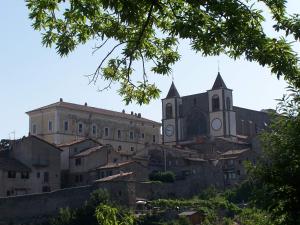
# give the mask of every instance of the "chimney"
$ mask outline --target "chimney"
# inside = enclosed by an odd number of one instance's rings
[[[87,106],[87,102],[85,102],[84,106]]]
[[[133,113],[135,112],[131,111],[131,115],[135,114]]]
[[[141,118],[141,113],[138,113],[138,118]]]
[[[124,108],[122,111],[123,115],[125,112]]]
[[[60,98],[60,102],[63,102],[63,98]]]

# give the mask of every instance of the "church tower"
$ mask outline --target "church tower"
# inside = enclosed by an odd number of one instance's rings
[[[215,137],[236,137],[236,115],[234,111],[233,112],[232,90],[227,88],[219,72],[211,90],[208,90],[209,113],[210,131],[210,136]]]
[[[176,145],[182,138],[182,104],[182,100],[174,84],[174,82],[172,82],[171,86],[167,95],[165,99],[162,99],[162,135],[163,141],[162,139],[163,144],[165,144]]]

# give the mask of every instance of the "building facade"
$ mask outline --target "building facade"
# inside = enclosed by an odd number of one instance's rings
[[[60,189],[61,183],[61,173],[60,160],[61,150],[53,144],[49,143],[42,139],[32,135],[16,140],[11,140],[8,149],[2,151],[0,155],[0,179],[1,181],[0,196],[10,196],[37,193],[47,192]]]
[[[60,101],[28,112],[29,118],[29,130],[31,134],[35,135],[55,144],[59,144],[68,143],[78,139],[88,137],[96,140],[103,144],[110,144],[117,150],[123,152],[135,152],[146,145],[144,144],[159,143],[160,139],[160,130],[161,124],[157,122],[144,118],[139,114],[135,114],[132,112],[128,115],[124,110],[121,112],[117,112],[88,106],[87,104],[81,105],[65,102],[61,98]]]
[[[162,99],[162,143],[172,145],[188,141],[194,141],[202,137],[207,137],[213,139],[219,137],[224,137],[235,140],[241,137],[252,139],[260,130],[264,130],[269,122],[269,117],[267,113],[263,111],[257,111],[234,106],[233,103],[232,89],[227,88],[219,72],[211,89],[203,93],[186,96],[180,96],[173,82],[165,99]]]

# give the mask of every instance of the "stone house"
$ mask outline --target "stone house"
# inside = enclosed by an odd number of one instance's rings
[[[133,173],[133,178],[137,181],[143,181],[148,180],[148,176],[149,172],[147,167],[146,167],[140,163],[135,161],[126,161],[128,162],[114,163],[109,163],[103,166],[98,167],[94,169],[89,172],[91,180],[95,180],[104,178],[110,176],[122,173],[126,173],[131,172]]]
[[[2,194],[9,195],[26,194],[47,192],[60,189],[60,159],[61,149],[36,136],[31,135],[17,140],[11,140],[9,149],[1,156],[2,166],[2,175],[3,183],[2,187],[7,189],[2,190]]]
[[[7,157],[0,156],[0,184],[1,182],[0,189],[0,197],[8,196],[21,195],[30,193],[30,179],[29,181],[31,169],[17,160]]]
[[[65,144],[59,145],[62,150],[61,164],[62,170],[62,187],[78,186],[83,185],[90,184],[92,181],[89,176],[89,171],[98,167],[103,166],[110,162],[121,162],[121,157],[119,153],[115,151],[111,145],[103,145],[97,141],[89,138],[85,138],[87,139],[82,139]]]
[[[248,162],[255,166],[258,155],[257,153],[249,148],[245,149],[239,150],[230,150],[222,154],[221,155],[219,159],[220,163],[224,176],[224,185],[227,186],[231,186],[241,182],[246,179],[247,173],[245,166],[245,162]]]
[[[161,124],[159,123],[142,117],[141,114],[137,114],[132,112],[129,114],[124,111],[120,112],[112,111],[99,108],[91,107],[86,104],[82,105],[65,102],[60,98],[60,101],[28,112],[30,125],[29,129],[30,133],[38,136],[54,144],[61,144],[68,143],[81,138],[90,137],[104,144],[111,144],[117,151],[131,152],[135,152],[144,147],[145,144],[155,143],[159,143],[160,139],[160,130]]]

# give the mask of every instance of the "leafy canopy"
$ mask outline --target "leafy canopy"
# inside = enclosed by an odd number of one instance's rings
[[[96,71],[89,76],[91,83],[97,81],[99,77],[109,82],[107,88],[113,83],[120,84],[119,93],[127,104],[134,101],[140,104],[147,103],[154,98],[158,98],[160,92],[157,86],[148,80],[149,73],[154,73],[160,75],[170,75],[172,65],[181,58],[177,50],[180,39],[188,39],[192,49],[206,56],[225,54],[235,59],[243,57],[250,61],[255,61],[264,66],[269,66],[271,70],[278,78],[282,76],[296,86],[300,88],[300,71],[297,64],[299,59],[284,37],[277,39],[267,36],[262,27],[263,17],[262,12],[256,8],[258,3],[264,3],[271,12],[274,20],[274,31],[284,31],[286,35],[292,35],[298,41],[300,37],[300,20],[299,15],[287,15],[285,7],[285,0],[138,0],[26,0],[30,18],[33,22],[33,28],[42,32],[42,43],[48,47],[55,46],[59,55],[66,56],[80,44],[84,44],[90,40],[96,40],[100,44],[96,47],[97,51],[110,42],[111,49],[101,60]],[[140,65],[143,69],[137,80],[133,79],[134,69]]]
[[[255,198],[256,203],[270,212],[275,219],[276,224],[284,224],[291,225],[300,223],[300,182],[299,184],[300,171],[300,93],[299,89],[290,88],[290,93],[281,99],[278,110],[281,115],[274,118],[269,130],[262,135],[262,140],[264,153],[262,158],[255,168],[252,169],[252,179],[256,185]]]

